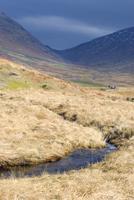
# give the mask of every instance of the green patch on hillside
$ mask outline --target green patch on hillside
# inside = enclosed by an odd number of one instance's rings
[[[27,77],[23,72],[23,70],[22,72],[20,68],[20,70],[11,66],[10,64],[0,64],[0,89],[3,90],[12,90],[25,89],[33,87],[39,87],[38,84],[32,81],[31,78]]]
[[[6,89],[9,89],[13,90],[20,89],[30,88],[32,86],[30,82],[21,80],[10,80],[7,85]]]

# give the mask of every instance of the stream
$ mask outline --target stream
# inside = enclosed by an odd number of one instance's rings
[[[41,164],[28,166],[19,166],[13,167],[9,169],[4,169],[0,168],[0,178],[20,177],[20,178],[24,177],[28,177],[39,176],[45,173],[46,172],[51,174],[62,173],[72,170],[79,170],[79,169],[88,167],[89,165],[97,163],[102,161],[105,160],[106,156],[111,153],[117,150],[117,149],[114,145],[108,144],[107,145],[105,148],[99,149],[83,149],[77,150],[73,152],[67,156],[58,161]]]

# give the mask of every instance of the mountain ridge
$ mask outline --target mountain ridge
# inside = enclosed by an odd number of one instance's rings
[[[86,69],[90,71],[94,69],[97,73],[110,72],[114,72],[134,74],[134,27],[123,29],[114,33],[94,39],[86,43],[82,44],[70,49],[62,50],[56,50],[48,46],[43,44],[37,39],[28,32],[25,28],[9,17],[4,13],[0,13],[0,56],[5,58],[9,58],[18,62],[23,63],[34,66],[39,69],[45,71],[54,73],[54,75],[62,77],[66,76],[64,71],[68,70],[67,76],[68,78],[68,73],[71,74],[70,72],[71,70],[80,71]],[[85,73],[84,70],[80,73]],[[76,79],[75,77],[72,79]]]
[[[127,71],[127,68],[134,73],[134,27],[128,27],[130,28],[123,29],[107,35],[106,36],[102,36],[100,37],[84,43],[69,49],[61,50],[55,50],[55,52],[61,56],[65,61],[74,64],[81,65],[86,68],[102,68],[111,70],[113,67],[118,70]],[[127,67],[126,67],[123,65],[127,65]]]
[[[7,16],[5,13],[1,12],[0,15],[0,52],[4,54],[4,50],[7,50],[15,52],[28,56],[35,57],[39,57],[41,58],[46,57],[52,59],[57,59],[58,57],[49,47],[49,46],[43,44],[37,39],[21,25],[14,20]]]

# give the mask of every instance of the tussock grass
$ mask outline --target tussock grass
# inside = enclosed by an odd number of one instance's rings
[[[128,139],[132,137],[134,133],[134,105],[117,95],[116,99],[112,100],[113,96],[110,97],[103,93],[97,93],[97,91],[92,91],[88,94],[82,94],[64,93],[61,91],[57,92],[53,91],[45,91],[42,89],[27,89],[29,90],[11,91],[4,92],[4,96],[0,97],[1,121],[1,134],[0,136],[3,147],[1,150],[0,163],[2,165],[16,165],[28,163],[29,164],[51,161],[58,159],[78,148],[85,147],[85,148],[105,146],[105,139],[116,144],[120,145],[124,139]],[[123,109],[127,106],[127,110]]]
[[[75,149],[85,147],[85,148],[96,147],[100,147],[105,145],[102,134],[101,132],[94,128],[84,127],[75,123],[67,122],[61,117],[45,108],[42,104],[35,104],[34,100],[36,99],[37,95],[33,90],[22,91],[12,92],[4,92],[4,96],[0,97],[0,111],[1,109],[0,118],[1,125],[0,128],[0,141],[1,145],[0,152],[0,165],[3,166],[9,165],[30,164],[52,161],[62,157]],[[39,91],[39,94],[44,92],[43,90]],[[48,97],[44,93],[44,98]],[[33,96],[29,95],[32,94]]]
[[[39,99],[43,98],[43,102],[44,106],[45,107],[58,114],[66,120],[70,121],[74,121],[78,124],[80,124],[85,127],[90,127],[94,126],[103,132],[103,136],[109,141],[113,142],[117,142],[123,139],[128,139],[134,135],[134,104],[125,100],[124,96],[120,96],[118,93],[112,95],[107,92],[99,92],[90,90],[83,94],[70,94],[54,93],[50,93],[46,92],[47,98],[44,98],[42,94],[38,95],[38,102],[41,103]]]
[[[26,199],[33,200],[39,200],[43,199],[48,200],[53,199],[70,200],[74,199],[83,200],[99,200],[103,199],[106,200],[110,199],[115,200],[133,200],[134,196],[134,167],[133,163],[134,155],[133,147],[134,145],[134,141],[127,142],[127,148],[121,147],[120,151],[116,152],[109,157],[106,162],[104,161],[103,163],[97,164],[89,168],[77,171],[73,171],[60,175],[53,175],[45,174],[40,177],[31,178],[15,179],[13,178],[9,180],[0,180],[0,198],[4,200],[7,199],[13,200],[15,199],[19,200],[21,199],[28,200]]]
[[[0,166],[6,167],[25,164],[36,164],[49,161],[54,161],[65,156],[72,151],[79,148],[100,148],[105,145],[106,139],[121,146],[118,151],[107,157],[106,161],[88,168],[77,171],[73,171],[60,175],[55,175],[45,174],[40,177],[15,179],[13,175],[11,179],[4,180],[0,179],[0,199],[5,200],[48,200],[52,199],[63,200],[116,200],[134,200],[134,138],[134,103],[126,100],[127,97],[133,97],[134,92],[133,88],[120,88],[116,91],[100,91],[96,89],[83,88],[71,83],[66,82],[47,75],[43,75],[38,72],[34,71],[5,60],[0,60],[0,76],[2,81],[7,80],[7,74],[14,72],[19,75],[8,77],[8,81],[25,80],[30,81],[31,87],[21,88],[15,87],[7,89],[1,89],[0,96]],[[50,89],[40,88],[44,83],[49,85]],[[2,67],[7,65],[7,69]],[[7,84],[6,81],[1,84]]]

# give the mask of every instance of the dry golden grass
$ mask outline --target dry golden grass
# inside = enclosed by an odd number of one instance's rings
[[[0,142],[1,146],[0,151],[0,165],[3,166],[25,164],[31,164],[52,161],[60,158],[72,151],[78,148],[85,147],[85,148],[92,147],[100,147],[106,144],[103,139],[102,133],[95,128],[89,127],[86,128],[78,124],[65,121],[64,119],[53,112],[44,107],[43,103],[39,104],[43,99],[47,98],[45,91],[45,89],[40,89],[39,84],[47,83],[47,84],[52,87],[46,88],[46,91],[52,92],[53,91],[63,91],[65,88],[67,92],[71,91],[74,86],[61,80],[51,77],[47,75],[43,75],[38,72],[28,69],[27,70],[24,66],[20,66],[4,59],[0,60],[1,73],[1,77],[6,76],[6,79],[10,79],[14,83],[16,76],[9,76],[10,72],[18,74],[17,75],[17,81],[22,81],[23,77],[31,83],[29,87],[25,87],[21,88],[21,84],[17,87],[13,85],[14,87],[9,90],[6,88],[2,88],[0,96],[0,111],[1,109],[0,118],[0,132],[1,130],[0,138]],[[75,87],[77,92],[80,90],[79,87]],[[41,99],[39,99],[40,94],[42,94]],[[1,80],[6,82],[5,78]]]
[[[107,160],[107,161],[79,171],[74,171],[70,172],[60,175],[53,175],[45,174],[40,177],[19,179],[1,180],[0,183],[0,199],[5,200],[9,199],[14,200],[47,200],[93,200],[133,200],[134,198],[134,153],[133,148],[134,144],[134,140],[130,140],[127,144],[126,148],[122,147],[119,151],[111,155]]]
[[[44,162],[57,159],[78,148],[85,147],[99,147],[105,144],[103,140],[102,133],[96,129],[91,127],[84,127],[80,125],[66,121],[61,117],[45,108],[42,104],[35,102],[36,98],[38,99],[40,93],[44,94],[40,100],[40,101],[47,97],[44,91],[40,89],[37,94],[36,91],[30,89],[26,91],[8,92],[4,92],[0,99],[0,111],[1,109],[0,118],[0,133],[0,142],[1,146],[0,151],[0,165],[11,165],[27,163],[35,163]]]
[[[84,92],[75,94],[73,93],[50,92],[45,91],[47,98],[44,98],[42,93],[36,95],[36,103],[41,104],[45,107],[54,112],[60,115],[65,119],[69,121],[74,121],[86,127],[95,127],[102,131],[104,136],[105,137],[110,140],[128,138],[134,135],[134,103],[126,101],[125,96],[121,96],[118,91],[114,94],[111,94],[109,91],[103,92],[92,90],[88,90]],[[40,101],[41,98],[44,101]]]
[[[24,78],[30,81],[30,87],[11,90],[4,88],[0,92],[0,165],[5,167],[23,164],[32,164],[57,160],[75,149],[83,147],[85,148],[98,147],[105,145],[105,138],[106,138],[121,146],[119,150],[108,157],[106,161],[88,168],[59,175],[55,175],[45,174],[40,177],[28,178],[0,180],[0,199],[5,200],[83,200],[133,200],[134,198],[134,123],[134,102],[125,101],[127,97],[134,97],[134,92],[133,88],[120,88],[116,91],[101,91],[97,89],[83,88],[46,75],[43,75],[38,72],[30,70],[5,60],[0,60],[1,67],[8,65],[8,72],[16,70],[20,75],[20,81]],[[45,89],[41,89],[40,85],[48,83],[49,87]]]

